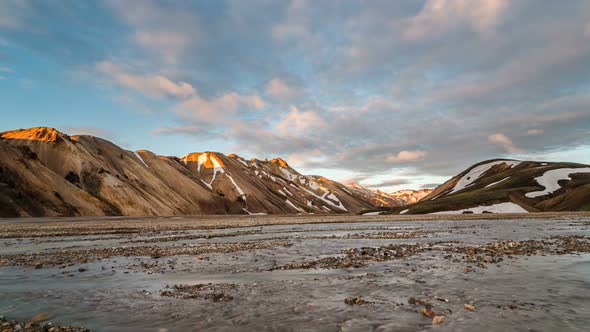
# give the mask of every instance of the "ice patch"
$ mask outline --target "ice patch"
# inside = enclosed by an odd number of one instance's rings
[[[402,210],[399,214],[404,214],[408,212],[410,210],[408,209],[404,209],[406,210]]]
[[[470,211],[476,214],[480,214],[486,211],[494,213],[529,213],[520,206],[514,203],[510,202],[501,203],[487,206],[480,206],[461,210],[449,211],[442,211],[429,214],[461,214],[466,211]]]
[[[566,168],[550,170],[546,172],[541,176],[535,178],[537,183],[545,188],[544,190],[526,193],[525,196],[530,198],[534,198],[550,194],[560,189],[561,187],[557,181],[564,180],[571,180],[570,174],[583,173],[590,173],[590,167],[585,168]]]

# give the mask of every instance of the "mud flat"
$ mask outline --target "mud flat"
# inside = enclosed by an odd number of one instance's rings
[[[502,331],[581,331],[590,326],[590,214],[586,213],[516,215],[400,216],[301,216],[122,218],[92,218],[0,220],[0,329],[30,328],[36,331],[55,330],[127,331],[244,330],[403,331],[427,330],[456,331],[476,329]]]

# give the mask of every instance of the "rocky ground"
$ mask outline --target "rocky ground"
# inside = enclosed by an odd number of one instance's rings
[[[5,220],[0,223],[0,310],[2,331],[84,331],[79,326],[98,331],[138,330],[305,330],[352,331],[427,330],[434,326],[444,330],[572,330],[584,329],[590,322],[590,215],[582,213],[556,214],[457,216],[452,220],[447,216],[365,216],[231,217],[115,218],[63,220]]]

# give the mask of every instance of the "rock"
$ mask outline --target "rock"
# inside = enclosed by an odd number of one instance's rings
[[[80,272],[84,272],[88,269],[84,268],[79,268],[78,271]]]
[[[509,303],[508,308],[513,309],[513,310],[518,308],[519,307],[515,304],[510,304]]]
[[[345,298],[344,302],[349,305],[361,305],[365,303],[366,301],[361,297],[349,297]]]
[[[32,317],[30,321],[33,322],[40,322],[45,321],[49,319],[49,317],[48,313],[44,312],[40,313],[38,313],[38,314]]]
[[[442,316],[441,314],[433,310],[429,309],[422,309],[420,312],[422,315],[431,318],[433,318],[437,316]]]
[[[464,304],[464,309],[466,310],[473,311],[475,310],[475,306],[468,304]]]
[[[443,323],[445,319],[445,317],[443,316],[435,316],[432,321],[432,325],[438,325]]]

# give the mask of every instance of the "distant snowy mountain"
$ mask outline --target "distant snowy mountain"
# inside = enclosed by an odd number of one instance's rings
[[[305,176],[296,171],[280,158],[270,160],[246,159],[234,154],[226,155],[209,151],[192,153],[180,158],[156,155],[146,150],[127,151],[106,140],[92,136],[70,136],[51,128],[41,127],[0,133],[0,217],[52,216],[129,215],[247,214],[346,213],[354,213],[377,206],[398,206],[400,202],[385,199],[378,201],[373,196],[320,176]]]

